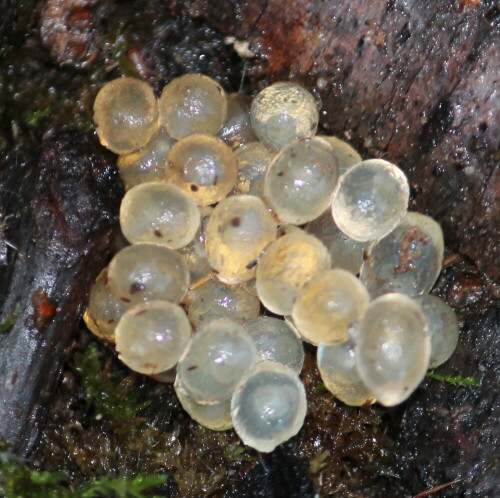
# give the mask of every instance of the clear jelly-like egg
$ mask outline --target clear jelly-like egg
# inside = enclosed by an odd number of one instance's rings
[[[426,320],[427,326],[431,340],[431,352],[429,364],[429,368],[435,368],[442,364],[449,359],[455,350],[458,342],[459,332],[459,327],[456,315],[451,307],[437,296],[429,295],[425,295],[414,298],[416,302],[420,306]]]
[[[336,224],[346,235],[355,240],[362,241],[374,240],[383,237],[396,227],[407,211],[409,196],[409,185],[405,174],[396,166],[384,160],[376,159],[363,161],[351,167],[340,178],[332,200],[332,213]]]
[[[366,406],[372,404],[376,401],[373,396],[363,383],[358,372],[356,360],[356,355],[353,344],[348,339],[346,342],[330,345],[320,344],[317,350],[317,361],[320,374],[326,388],[337,398],[347,405],[356,406]]]
[[[257,279],[253,278],[251,279],[246,281],[241,284],[242,287],[249,293],[254,296],[255,296],[259,297],[256,289],[256,280]]]
[[[174,388],[177,396],[183,408],[189,415],[193,419],[201,425],[215,431],[222,431],[230,429],[233,427],[231,415],[231,410],[230,399],[224,400],[218,403],[212,404],[205,404],[199,403],[187,394],[178,383],[174,383]]]
[[[313,96],[305,89],[299,85],[289,82],[278,82],[263,89],[254,99],[251,106],[251,123],[256,134],[262,142],[272,149],[279,150],[293,140],[299,138],[309,138],[315,135],[317,129],[319,117],[317,105]]]
[[[422,381],[428,368],[431,349],[431,342],[424,316],[419,306],[410,298],[403,294],[385,294],[373,301],[359,324],[355,345],[358,371],[363,382],[383,406],[393,406],[407,399]]]
[[[97,94],[94,104],[94,121],[99,139],[102,145],[118,154],[127,154],[145,146],[159,130],[159,114],[157,101],[150,86],[145,82],[132,78],[118,78],[104,85]]]
[[[413,212],[407,213],[395,229],[383,238],[373,243],[367,250],[367,256],[361,268],[360,279],[366,286],[372,298],[390,292],[397,292],[412,296],[429,292],[436,281],[441,270],[444,250],[444,242],[441,227],[437,222],[428,216]]]
[[[301,340],[295,332],[284,320],[272,317],[265,317],[263,316],[247,322],[244,324],[244,328],[249,334],[255,342],[257,349],[257,362],[270,361],[278,362],[289,367],[298,374],[301,372],[304,361],[304,349]]]
[[[173,144],[173,139],[167,134],[165,130],[161,129],[157,136],[153,138],[150,142],[138,151],[119,156],[117,163],[120,176],[126,187],[129,188],[142,183],[154,181],[166,181],[168,172],[167,155]]]
[[[114,256],[109,265],[108,276],[109,285],[115,295],[117,295],[125,307],[145,301],[157,299],[175,302],[180,302],[189,288],[190,278],[188,269],[183,257],[176,252],[165,247],[147,243],[141,243],[125,247]]]
[[[123,235],[131,243],[147,242],[162,245],[174,249],[181,248],[192,241],[200,225],[200,213],[198,207],[191,198],[175,185],[157,182],[149,182],[135,186],[126,193],[122,201],[120,209],[120,224]]]
[[[239,283],[252,278],[255,274],[256,260],[264,248],[272,241],[276,239],[277,224],[260,198],[247,195],[239,195],[226,198],[217,205],[207,225],[206,240],[206,246],[209,262],[220,280],[232,284]]]
[[[267,247],[257,266],[256,279],[256,288],[262,304],[272,312],[281,315],[287,315],[291,314],[294,301],[300,288],[313,276],[330,268],[331,262],[329,253],[325,246],[316,238],[300,230],[283,236],[279,238]]]
[[[214,135],[219,131],[227,116],[227,102],[225,92],[217,82],[206,76],[199,74],[186,74],[173,80],[164,87],[159,102],[161,122],[171,136],[175,138],[180,139],[192,134],[199,133]]]
[[[125,308],[119,298],[114,295],[109,286],[107,273],[109,269],[105,268],[101,272],[92,286],[90,291],[88,304],[85,312],[83,316],[85,322],[90,331],[95,335],[107,341],[114,342],[115,338],[114,331],[119,320],[125,311]]]
[[[267,172],[264,183],[264,196],[269,202],[282,222],[299,225],[315,219],[326,210],[330,203],[333,190],[338,178],[338,162],[328,143],[318,137],[310,139],[295,141],[283,148],[274,159]]]
[[[238,194],[244,194],[253,195],[259,197],[263,197],[264,187],[264,179],[270,164],[275,154],[271,152],[260,142],[252,142],[236,150],[235,154],[238,161],[238,174],[233,193]]]
[[[195,289],[190,291],[185,300],[187,307],[188,316],[195,327],[199,327],[202,323],[213,320],[223,318],[229,319],[242,325],[247,321],[258,317],[260,310],[260,303],[257,297],[250,294],[240,285],[230,286],[220,281],[216,278],[212,277]]]
[[[330,210],[326,210],[322,215],[308,223],[306,227],[306,231],[315,236],[325,244],[329,251],[332,261],[332,267],[344,269],[356,275],[360,272],[361,265],[362,265],[365,252],[370,244],[370,242],[361,242],[351,239],[340,230],[335,224]]]
[[[287,366],[274,362],[262,362],[240,384],[232,397],[231,404],[231,409],[233,424],[236,431],[245,444],[263,452],[269,452],[298,433],[303,424],[307,408],[306,393],[303,385],[296,373]]]
[[[189,396],[199,403],[214,404],[230,398],[241,378],[253,369],[256,359],[256,348],[254,342],[242,326],[229,320],[214,320],[203,324],[192,338],[185,353],[179,362],[177,372],[177,383]]]
[[[332,136],[321,136],[319,137],[327,141],[332,148],[333,152],[336,156],[338,160],[339,175],[341,175],[347,171],[350,167],[362,161],[362,159],[358,152],[350,145],[346,142],[336,137]]]
[[[178,361],[187,346],[191,333],[191,326],[184,310],[179,306],[167,301],[152,300],[132,307],[123,314],[116,328],[116,349],[119,354],[119,359],[125,363],[128,367],[140,373],[147,374],[158,374],[172,368]]]
[[[251,125],[250,116],[250,106],[252,100],[250,96],[238,93],[231,93],[227,95],[227,118],[217,135],[222,140],[229,146],[234,149],[247,144],[254,142],[257,138]]]
[[[349,272],[339,269],[332,269],[316,275],[309,280],[298,292],[292,311],[293,321],[303,340],[315,345],[322,344],[330,344],[347,341],[348,337],[348,329],[350,324],[359,320],[363,315],[368,307],[369,297],[367,290],[359,280]]]
[[[195,286],[200,282],[204,280],[212,273],[212,269],[209,264],[205,246],[205,238],[208,221],[213,211],[213,208],[209,206],[203,206],[199,208],[200,214],[200,225],[192,241],[186,246],[179,250],[179,253],[184,257],[190,272],[191,282],[191,287]]]
[[[237,160],[231,149],[223,141],[207,135],[195,134],[178,141],[170,151],[167,157],[169,165],[169,181],[175,184],[191,196],[198,205],[206,206],[217,202],[225,198],[234,186],[237,174]]]

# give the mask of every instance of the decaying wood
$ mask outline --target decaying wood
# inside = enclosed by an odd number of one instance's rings
[[[41,413],[49,399],[63,362],[67,357],[85,301],[85,292],[102,267],[113,246],[117,207],[123,189],[117,180],[113,157],[97,145],[93,135],[75,134],[62,135],[45,143],[41,149],[39,165],[30,164],[28,176],[20,183],[17,177],[19,166],[14,160],[2,172],[3,181],[0,193],[0,210],[10,211],[15,222],[4,236],[13,237],[17,244],[17,250],[10,249],[7,260],[0,267],[1,317],[14,317],[12,326],[0,334],[0,438],[8,442],[16,453],[26,454],[33,446],[38,435]]]

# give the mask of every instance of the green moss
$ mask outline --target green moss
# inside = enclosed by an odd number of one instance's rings
[[[33,469],[27,464],[18,459],[9,452],[6,443],[0,443],[0,496],[7,498],[92,498],[105,497],[128,498],[141,498],[145,496],[151,496],[149,492],[153,487],[163,484],[166,480],[166,476],[140,474],[133,476],[110,477],[106,476],[83,484],[75,490],[71,488],[67,474],[59,471],[40,471]]]
[[[12,311],[6,316],[4,320],[0,322],[0,332],[5,332],[9,330],[13,327],[17,320],[19,313],[20,309],[20,305],[18,304],[17,304],[13,311]]]
[[[96,413],[109,419],[110,421],[120,423],[129,423],[137,418],[140,412],[152,403],[148,402],[139,405],[136,396],[127,383],[127,378],[119,383],[115,384],[108,378],[102,375],[98,352],[96,344],[92,343],[83,354],[76,353],[74,358],[76,369],[82,376],[82,385],[85,393],[85,397],[88,407],[92,407]]]
[[[327,389],[325,385],[322,381],[320,381],[316,384],[315,389],[315,393],[319,395],[321,395],[327,392]]]
[[[77,496],[83,498],[115,497],[120,498],[141,498],[144,496],[152,496],[147,492],[154,487],[163,484],[166,480],[166,476],[148,475],[142,475],[138,475],[129,477],[125,476],[116,478],[102,478],[84,485],[78,492]]]
[[[47,108],[43,109],[37,109],[33,111],[29,112],[25,115],[25,122],[30,125],[33,126],[37,125],[38,121],[43,118],[50,116],[51,112],[51,108]]]
[[[450,376],[437,374],[432,370],[425,375],[429,378],[439,381],[448,383],[456,386],[467,387],[474,387],[479,385],[479,382],[475,379],[471,377]]]

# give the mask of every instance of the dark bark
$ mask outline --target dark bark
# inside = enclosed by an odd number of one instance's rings
[[[10,247],[0,269],[0,289],[2,316],[16,315],[13,326],[0,334],[0,437],[8,442],[17,453],[27,454],[36,442],[43,411],[52,393],[63,363],[67,359],[85,302],[86,291],[104,264],[113,247],[118,204],[122,194],[122,187],[118,181],[113,156],[97,145],[94,136],[75,133],[62,135],[43,143],[38,164],[33,162],[27,165],[25,178],[19,176],[19,165],[12,158],[1,172],[3,180],[0,195],[0,211],[9,215],[8,228],[0,242],[4,244],[8,241],[17,248]]]

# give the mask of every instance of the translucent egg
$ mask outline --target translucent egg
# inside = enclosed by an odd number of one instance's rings
[[[118,78],[104,85],[97,94],[94,104],[94,121],[99,139],[102,145],[118,154],[126,154],[145,146],[159,130],[159,114],[157,101],[150,86],[145,82],[132,78]]]
[[[253,278],[251,279],[241,283],[242,288],[244,288],[246,292],[247,292],[253,296],[259,297],[258,296],[256,288],[256,280],[257,279]]]
[[[383,237],[393,230],[407,212],[409,196],[409,188],[408,181],[404,173],[396,166],[386,161],[377,159],[363,161],[353,166],[340,177],[337,188],[332,198],[332,213],[336,224],[346,235],[355,240],[362,241],[374,240]]]
[[[199,327],[202,323],[213,320],[223,318],[229,319],[242,325],[247,321],[258,317],[260,310],[260,303],[258,298],[250,294],[240,285],[232,286],[225,284],[214,277],[189,292],[185,301],[187,305],[188,316],[195,327]]]
[[[429,292],[436,281],[441,269],[444,250],[444,243],[442,231],[440,225],[430,217],[416,213],[408,213],[394,230],[383,238],[373,243],[368,249],[366,259],[361,268],[360,279],[366,286],[372,298],[390,292],[397,292],[411,296],[422,294]]]
[[[159,101],[161,121],[170,135],[176,139],[180,139],[192,134],[199,133],[214,135],[218,132],[226,119],[227,113],[227,102],[225,92],[217,82],[206,76],[199,74],[186,74],[173,80],[164,87]]]
[[[232,284],[239,283],[251,279],[255,274],[256,261],[263,249],[272,241],[276,239],[277,224],[269,213],[267,208],[261,199],[253,196],[243,195],[229,197],[220,202],[215,209],[207,225],[206,240],[206,246],[209,262],[220,280]]]
[[[129,188],[142,183],[154,181],[166,181],[168,168],[167,155],[173,144],[173,140],[162,128],[158,135],[149,142],[146,146],[135,152],[128,154],[119,156],[117,163],[121,178],[127,188]]]
[[[121,302],[112,292],[108,284],[107,267],[101,272],[92,286],[89,295],[88,305],[83,316],[85,322],[90,331],[98,337],[107,341],[114,342],[115,338],[115,329],[117,324],[125,309]]]
[[[184,257],[190,272],[191,282],[191,287],[196,286],[199,282],[204,280],[212,273],[212,269],[209,264],[205,246],[205,238],[208,221],[213,211],[213,208],[209,206],[204,206],[199,208],[201,217],[200,221],[200,225],[192,241],[178,252]]]
[[[325,244],[329,251],[332,261],[332,266],[349,271],[355,275],[359,273],[365,252],[370,244],[370,242],[362,242],[351,239],[340,230],[338,228],[333,220],[331,211],[327,210],[322,215],[308,223],[306,227],[306,231],[315,236]]]
[[[302,426],[306,415],[307,405],[305,389],[297,374],[287,366],[274,362],[265,362],[258,365],[253,372],[244,379],[235,392],[231,401],[231,411],[234,428],[245,444],[252,447],[261,452],[269,452],[298,433]]]
[[[424,316],[419,306],[410,298],[401,294],[386,294],[373,301],[360,323],[355,344],[358,371],[363,382],[381,404],[385,406],[393,406],[407,399],[422,381],[428,368],[431,348],[431,343]]]
[[[193,419],[201,425],[212,430],[221,431],[227,430],[233,427],[231,416],[231,410],[230,399],[225,400],[214,404],[203,404],[199,403],[185,393],[183,389],[176,383],[174,386],[177,396],[183,408],[189,415]]]
[[[192,338],[185,353],[178,364],[177,384],[195,401],[205,404],[214,404],[230,398],[236,386],[243,377],[253,369],[256,359],[256,348],[254,342],[240,324],[227,320],[215,320],[203,324]]]
[[[362,161],[362,159],[358,152],[350,145],[346,142],[336,137],[332,136],[319,136],[328,142],[332,149],[338,160],[339,175],[341,175],[347,171],[350,167]]]
[[[331,264],[329,253],[325,246],[316,238],[301,231],[297,231],[283,236],[279,238],[267,247],[257,266],[256,277],[256,286],[259,297],[263,305],[274,313],[281,315],[287,315],[291,314],[294,301],[300,288],[312,277],[318,273],[328,270]]]
[[[119,359],[134,371],[145,374],[157,374],[172,368],[178,361],[187,346],[191,333],[191,326],[185,312],[180,306],[166,301],[153,300],[145,303],[141,303],[130,308],[122,316],[116,328],[116,349],[119,354]]]
[[[264,187],[264,181],[266,173],[275,154],[271,152],[260,142],[253,142],[236,150],[235,154],[238,161],[238,173],[236,182],[233,193],[238,194],[244,194],[253,195],[259,197],[263,197]]]
[[[251,125],[250,118],[250,113],[251,97],[240,93],[231,93],[227,95],[227,117],[225,122],[217,135],[222,140],[229,146],[234,149],[240,146],[258,140]]]
[[[317,128],[319,117],[317,105],[313,96],[305,89],[299,85],[289,82],[279,82],[265,88],[253,100],[250,113],[252,126],[259,139],[272,149],[279,150],[293,140],[299,138],[309,138],[315,135]]]
[[[117,295],[126,307],[145,301],[156,299],[171,301],[176,303],[181,301],[188,289],[190,281],[188,268],[182,256],[172,250],[165,247],[146,243],[141,243],[125,247],[114,256],[109,265],[108,276],[109,285],[115,295]]]
[[[359,280],[349,272],[341,269],[332,269],[316,275],[309,280],[298,292],[292,311],[292,318],[303,340],[314,345],[344,342],[348,339],[348,329],[350,324],[359,321],[369,306],[369,296],[367,290]]]
[[[456,315],[451,307],[438,297],[431,295],[424,295],[414,299],[420,306],[426,320],[427,326],[431,340],[431,352],[429,364],[429,368],[435,368],[439,366],[449,359],[455,350],[458,342],[459,332],[459,327]]]
[[[327,209],[330,203],[333,190],[338,178],[338,171],[337,160],[328,143],[318,137],[310,139],[292,142],[281,150],[270,165],[264,181],[264,195],[282,222],[298,225],[308,222],[316,218]]]
[[[244,328],[249,334],[255,342],[257,349],[257,362],[270,361],[278,362],[289,367],[298,374],[301,372],[304,361],[304,351],[302,342],[295,332],[284,320],[272,317],[260,317],[244,324]]]
[[[177,372],[176,366],[173,367],[163,372],[161,372],[157,374],[150,374],[149,376],[155,380],[159,382],[170,384],[174,384]]]
[[[232,189],[235,183],[237,174],[237,160],[230,148],[219,139],[207,135],[195,134],[182,139],[174,145],[167,157],[169,164],[169,180],[187,193],[199,205],[206,206],[217,202],[225,198]]]
[[[356,355],[354,347],[350,341],[346,341],[342,343],[331,345],[319,345],[317,352],[317,359],[319,372],[326,388],[337,398],[347,405],[356,406],[367,406],[374,403],[376,400],[363,383],[358,372],[356,362]]]
[[[130,243],[147,242],[162,245],[174,249],[181,248],[192,241],[200,225],[200,212],[193,200],[179,188],[171,184],[156,182],[149,182],[135,186],[126,193],[122,201],[120,209],[120,222],[122,233]]]
[[[289,224],[282,224],[278,226],[278,237],[280,237],[288,234],[294,232],[303,232],[303,230],[295,225]]]

